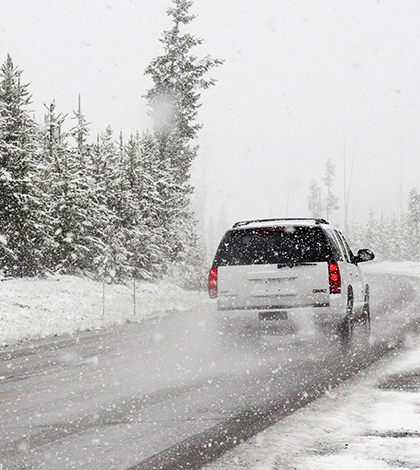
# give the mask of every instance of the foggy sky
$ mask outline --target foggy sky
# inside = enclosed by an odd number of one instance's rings
[[[193,181],[197,189],[197,216],[216,232],[239,219],[279,216],[307,216],[307,193],[312,177],[322,185],[325,161],[330,158],[336,167],[335,192],[342,208],[330,217],[333,223],[343,224],[344,174],[344,154],[349,195],[349,222],[366,221],[371,208],[377,216],[396,214],[405,209],[409,189],[420,186],[418,177],[420,166],[420,29],[420,3],[416,0],[319,0],[258,0],[195,0],[191,12],[199,15],[188,29],[205,41],[195,54],[225,59],[225,64],[209,74],[218,80],[216,86],[203,92],[199,121],[205,125],[199,136],[200,154],[193,168]],[[81,92],[83,110],[91,126],[92,139],[109,124],[117,136],[121,130],[127,138],[133,132],[151,127],[143,96],[151,84],[143,71],[153,58],[163,51],[158,39],[171,23],[165,12],[171,0],[0,0],[0,61],[4,61],[8,52],[23,72],[23,82],[29,83],[38,122],[43,120],[43,104],[55,100],[58,111],[72,115]]]

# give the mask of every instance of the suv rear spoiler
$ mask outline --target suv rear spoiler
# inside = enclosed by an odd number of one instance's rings
[[[271,219],[261,219],[257,220],[239,221],[235,223],[232,227],[232,228],[236,228],[248,225],[253,223],[276,222],[294,222],[311,221],[317,225],[322,224],[330,224],[324,219],[302,218],[275,218]]]

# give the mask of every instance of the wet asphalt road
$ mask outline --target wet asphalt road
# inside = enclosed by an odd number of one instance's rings
[[[177,314],[158,320],[126,325],[106,330],[24,344],[0,350],[0,469],[112,469],[199,468],[202,464],[304,405],[393,349],[400,346],[419,316],[419,288],[415,281],[405,277],[375,275],[370,278],[372,305],[372,345],[365,344],[357,334],[351,351],[343,352],[336,339],[319,334],[265,335],[254,341],[234,336],[225,337],[218,332],[215,309],[207,305],[201,311]]]

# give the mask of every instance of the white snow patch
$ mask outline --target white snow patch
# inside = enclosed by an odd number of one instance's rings
[[[411,370],[416,363],[420,369],[420,338],[414,346],[408,351],[389,359],[384,359],[335,389],[335,394],[329,394],[298,411],[223,456],[213,463],[203,467],[207,470],[237,470],[245,468],[259,470],[338,470],[350,470],[359,469],[380,470],[400,468],[420,469],[420,391],[407,391],[380,389],[377,385],[392,373]]]
[[[401,275],[407,275],[415,277],[420,277],[420,263],[416,262],[408,261],[401,262],[383,261],[385,262],[370,263],[362,264],[360,265],[364,272],[369,273],[369,272],[376,273],[383,273]]]
[[[133,283],[125,285],[110,285],[83,278],[72,276],[55,276],[45,279],[3,279],[0,283],[0,345],[13,343],[21,340],[38,338],[92,329],[96,329],[130,321],[138,321],[142,319],[166,315],[172,312],[190,310],[208,301],[206,292],[186,291],[174,285],[163,283],[156,284],[140,282]]]

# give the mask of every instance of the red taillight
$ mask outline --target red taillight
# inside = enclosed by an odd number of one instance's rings
[[[213,299],[218,297],[217,296],[217,268],[211,268],[209,274],[208,283],[208,287],[209,297]]]
[[[330,293],[333,294],[337,294],[341,293],[341,277],[338,265],[335,263],[330,263],[329,266],[329,279]]]

